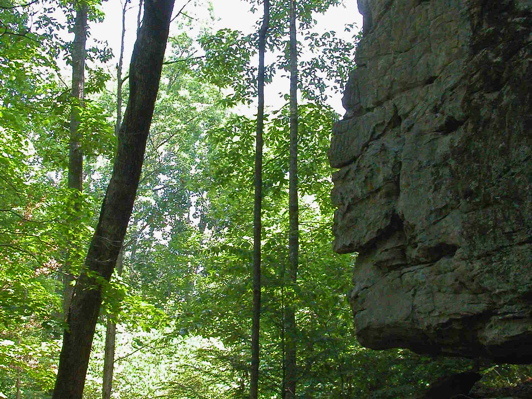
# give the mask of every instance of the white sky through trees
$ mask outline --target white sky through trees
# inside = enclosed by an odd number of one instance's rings
[[[219,29],[226,28],[241,30],[245,34],[253,32],[256,28],[256,23],[261,17],[260,12],[254,14],[250,12],[251,5],[249,1],[241,0],[193,0],[185,7],[184,12],[187,16],[179,16],[178,18],[191,18],[198,28],[202,27],[210,28],[214,31]],[[333,30],[345,40],[350,40],[362,26],[362,18],[358,11],[355,0],[344,0],[344,5],[333,7],[325,14],[316,16],[318,23],[316,27],[317,33]],[[103,10],[105,14],[105,22],[91,25],[91,35],[94,39],[107,41],[115,56],[115,62],[110,65],[115,65],[120,49],[121,19],[122,6],[123,0],[109,0],[103,4]],[[138,11],[138,0],[132,0],[127,16],[126,27],[126,46],[124,56],[124,66],[126,71],[136,37],[136,22]],[[267,95],[270,99],[278,97],[277,93],[283,91],[283,80],[275,82],[267,88]],[[339,113],[344,113],[341,104],[341,94],[335,94],[330,103]],[[178,12],[188,0],[176,0],[174,14]],[[212,12],[215,22],[210,22],[208,2],[212,3]],[[348,24],[355,24],[355,28],[350,32],[345,32],[344,27]],[[110,70],[111,74],[115,75],[114,66]],[[288,89],[288,82],[286,82],[286,93]],[[267,55],[266,63],[270,62]],[[174,34],[176,26],[174,23]]]

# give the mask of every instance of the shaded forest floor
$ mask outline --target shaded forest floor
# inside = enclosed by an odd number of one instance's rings
[[[519,398],[528,399],[532,398],[532,376],[528,381],[514,386],[502,387],[498,388],[490,387],[483,386],[482,384],[477,384],[472,390],[470,397],[477,399],[500,398]]]

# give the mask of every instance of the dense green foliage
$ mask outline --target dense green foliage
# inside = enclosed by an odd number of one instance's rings
[[[183,22],[171,41],[147,151],[144,171],[124,250],[124,274],[107,286],[102,314],[112,315],[119,324],[114,390],[119,398],[160,397],[182,399],[248,398],[252,288],[254,116],[234,109],[254,103],[256,36],[232,30],[199,32]],[[66,188],[69,113],[72,103],[58,61],[67,55],[69,43],[63,41],[67,24],[54,19],[52,9],[60,6],[69,11],[69,2],[38,1],[28,6],[18,0],[0,0],[0,397],[48,398],[53,385],[63,324],[61,320],[61,270],[66,252],[79,270],[94,226],[94,216],[108,180],[115,144],[112,115],[114,108],[113,87],[103,69],[110,51],[98,45],[90,54],[88,97],[81,111],[85,165],[86,194],[73,193]],[[312,31],[314,15],[339,1],[301,1],[301,87],[299,163],[301,246],[298,285],[288,296],[285,275],[288,258],[288,105],[269,105],[265,125],[263,224],[263,287],[260,395],[264,398],[280,398],[284,344],[283,311],[290,296],[298,327],[299,398],[409,398],[439,376],[471,367],[470,362],[454,359],[429,359],[401,350],[376,352],[357,345],[346,295],[350,288],[354,255],[335,255],[331,250],[330,171],[326,157],[332,123],[339,117],[327,104],[328,88],[339,90],[351,66],[353,45],[342,41],[331,31],[319,36]],[[287,12],[284,2],[278,1],[272,11],[273,32],[268,48],[279,58],[268,66],[268,81],[286,70]],[[100,398],[104,323],[98,329],[84,397]],[[532,371],[526,367],[494,366],[486,372],[493,384],[521,379]],[[92,20],[101,18],[97,2],[91,1]]]

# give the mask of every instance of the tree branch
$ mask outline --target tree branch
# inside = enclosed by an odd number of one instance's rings
[[[37,43],[41,43],[36,39],[32,37],[26,35],[29,33],[31,33],[29,30],[25,32],[22,33],[12,32],[6,29],[0,34],[0,38],[1,37],[5,35],[9,35],[13,36],[22,37],[26,39],[32,40],[36,42]]]
[[[177,17],[181,15],[184,9],[192,0],[188,0],[181,8],[177,13],[171,20],[172,23]]]
[[[166,61],[162,64],[165,65],[169,65],[178,63],[183,62],[185,62],[193,60],[197,60],[205,58],[205,56],[198,56],[194,57],[191,57],[183,59],[179,59],[171,61]]]
[[[5,10],[18,8],[19,7],[27,7],[34,4],[38,2],[40,0],[33,0],[28,3],[24,4],[9,6],[0,6],[0,9],[5,9]]]

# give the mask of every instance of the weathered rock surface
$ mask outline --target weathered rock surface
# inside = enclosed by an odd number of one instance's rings
[[[357,0],[364,17],[364,34],[358,48],[355,68],[347,85],[343,101],[347,115],[335,125],[330,152],[330,164],[336,168],[332,198],[338,209],[335,215],[335,250],[341,253],[358,252],[351,298],[358,338],[363,345],[373,348],[407,347],[417,352],[489,358],[498,361],[520,363],[532,362],[532,234],[531,99],[532,79],[531,54],[532,0]]]

